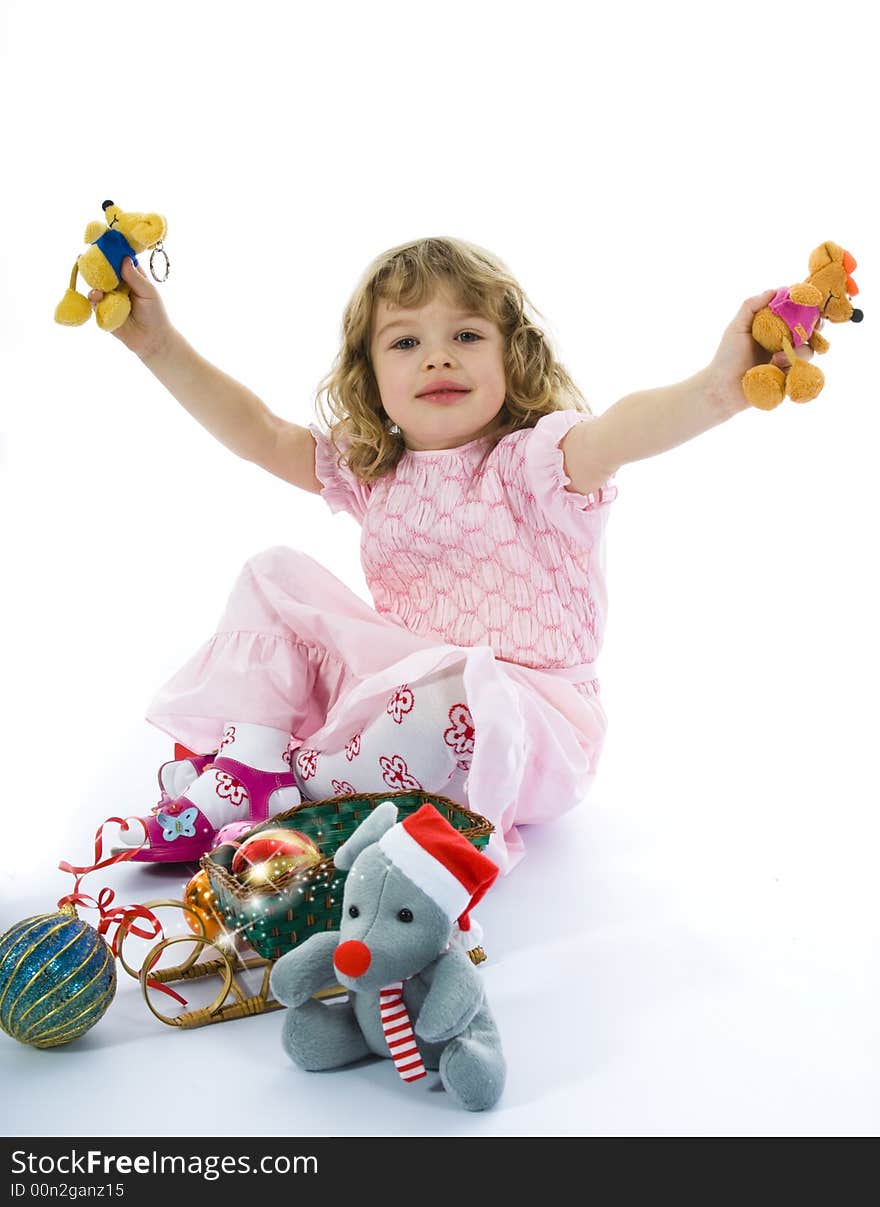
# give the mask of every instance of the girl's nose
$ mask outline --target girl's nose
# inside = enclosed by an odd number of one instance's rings
[[[439,366],[449,366],[455,364],[455,358],[454,354],[450,349],[446,348],[437,347],[425,357],[425,368],[435,368]]]

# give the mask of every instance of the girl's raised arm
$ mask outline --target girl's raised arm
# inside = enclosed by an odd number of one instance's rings
[[[170,323],[158,291],[139,265],[136,269],[127,257],[122,264],[122,277],[130,287],[131,315],[112,334],[137,354],[149,370],[201,425],[235,454],[257,464],[286,481],[311,493],[320,493],[322,485],[314,473],[315,441],[308,429],[286,422],[274,414],[256,395],[201,356]],[[99,291],[91,291],[89,299],[95,306],[104,295]]]
[[[724,332],[712,362],[688,379],[674,385],[639,391],[619,400],[589,424],[575,424],[560,443],[564,457],[565,470],[570,480],[569,490],[587,494],[599,488],[624,464],[651,457],[682,444],[750,408],[740,383],[747,370],[766,361],[766,352],[751,336],[753,317],[778,292],[773,289],[745,300]],[[811,360],[813,351],[807,344],[793,350],[798,359]],[[786,369],[790,366],[784,351],[773,355],[772,363]]]
[[[320,493],[322,485],[315,475],[315,441],[308,429],[285,421],[274,414],[256,395],[201,356],[175,329],[160,349],[142,358],[144,363],[190,414],[232,452],[300,488],[313,493]]]

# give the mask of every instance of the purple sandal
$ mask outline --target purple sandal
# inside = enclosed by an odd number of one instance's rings
[[[255,769],[228,757],[201,756],[200,760],[185,760],[201,763],[200,773],[211,765],[218,771],[218,794],[234,805],[241,806],[240,814],[221,823],[219,827],[183,794],[173,798],[162,788],[162,798],[149,816],[138,818],[145,831],[143,845],[130,857],[130,862],[194,862],[213,847],[216,831],[234,820],[248,821],[253,826],[269,817],[269,796],[278,789],[298,786],[292,772],[268,772]],[[170,765],[166,763],[160,771],[160,787],[163,782],[162,771]],[[116,847],[114,853],[131,847]]]

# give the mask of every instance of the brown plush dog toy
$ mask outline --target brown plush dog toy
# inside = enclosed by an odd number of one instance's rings
[[[790,365],[786,372],[772,363],[752,367],[742,378],[742,388],[748,402],[761,409],[771,410],[781,403],[787,394],[795,403],[813,400],[823,388],[824,376],[821,370],[795,355],[794,348],[806,343],[815,353],[823,354],[831,346],[816,330],[821,319],[834,323],[863,321],[863,312],[852,307],[849,298],[858,294],[858,288],[851,275],[858,264],[851,254],[833,242],[827,242],[814,249],[809,258],[810,274],[806,281],[786,289],[779,289],[770,303],[754,316],[751,336],[769,352],[785,352]]]
[[[125,212],[111,200],[105,200],[102,206],[107,222],[93,221],[86,226],[84,241],[92,245],[75,261],[68,289],[55,311],[55,321],[63,325],[77,326],[87,322],[93,312],[89,300],[76,290],[77,273],[81,274],[90,287],[104,292],[104,296],[95,308],[96,325],[105,330],[113,331],[127,319],[131,309],[129,294],[130,288],[121,278],[123,258],[130,257],[137,267],[136,253],[155,248],[150,259],[151,273],[158,282],[167,278],[169,265],[162,243],[167,231],[166,218],[156,213]],[[153,259],[157,254],[165,257],[165,276],[159,278],[153,270]]]

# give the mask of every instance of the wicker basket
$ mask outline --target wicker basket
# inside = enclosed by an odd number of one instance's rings
[[[306,801],[255,826],[241,840],[267,829],[282,828],[300,831],[313,840],[327,858],[313,868],[288,874],[269,886],[257,888],[244,885],[229,871],[235,849],[227,844],[203,855],[200,862],[206,873],[227,931],[239,934],[264,958],[274,961],[318,931],[337,929],[340,925],[342,897],[346,873],[336,869],[331,856],[379,803],[389,800],[396,805],[401,820],[427,803],[433,804],[454,827],[479,849],[486,846],[494,826],[446,797],[420,792],[378,793],[338,797],[321,801]]]

